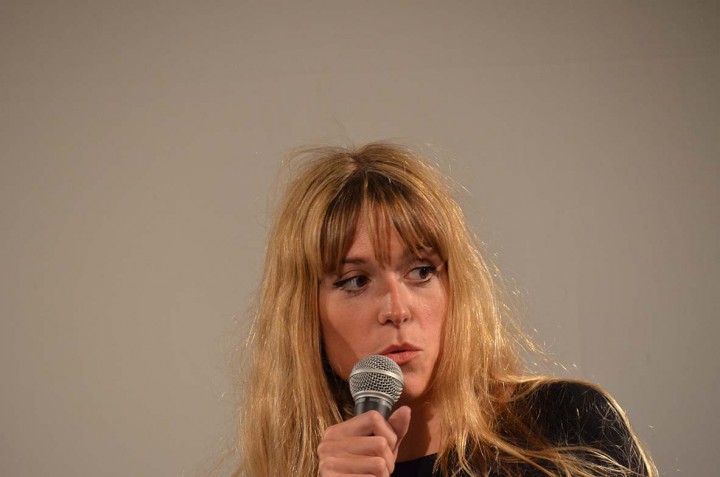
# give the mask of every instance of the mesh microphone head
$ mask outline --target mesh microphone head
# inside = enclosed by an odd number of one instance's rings
[[[392,360],[386,356],[378,355],[371,355],[362,359],[356,363],[351,372],[349,378],[349,385],[352,397],[357,402],[358,398],[369,393],[374,394],[380,394],[384,395],[391,401],[392,405],[399,399],[403,389],[403,376],[400,367]]]

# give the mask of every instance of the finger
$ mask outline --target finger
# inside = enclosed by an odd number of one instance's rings
[[[397,440],[395,446],[393,446],[393,452],[396,454],[399,447],[409,428],[409,424],[411,419],[411,409],[407,406],[402,406],[393,413],[388,420],[388,423],[395,433]]]
[[[388,445],[387,441],[384,437],[376,436],[364,436],[360,437],[351,437],[338,440],[324,440],[319,444],[317,452],[320,458],[329,457],[336,457],[359,456],[382,457],[387,463],[388,470],[392,470],[395,457],[393,450]]]
[[[380,436],[386,439],[390,448],[393,449],[397,442],[397,437],[394,430],[386,420],[376,411],[369,411],[338,424],[333,425],[326,429],[324,437],[325,440],[336,440],[356,436]]]
[[[379,413],[376,411],[371,411],[363,414],[360,416],[366,416],[363,421],[366,426],[363,430],[365,431],[365,435],[370,435],[382,437],[386,439],[389,449],[393,449],[396,447],[398,439],[395,431],[388,421]]]
[[[389,477],[390,473],[385,460],[379,457],[371,456],[334,456],[321,459],[319,469],[321,476],[329,476],[340,475],[344,476],[351,475],[358,475],[380,477]]]

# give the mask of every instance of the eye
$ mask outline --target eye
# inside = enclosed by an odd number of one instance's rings
[[[360,291],[368,284],[369,280],[367,276],[363,275],[357,275],[352,277],[340,280],[332,284],[334,287],[345,291],[352,292]]]
[[[414,268],[408,273],[407,277],[411,280],[417,282],[425,282],[429,281],[436,272],[437,268],[431,265],[424,265],[419,267]]]

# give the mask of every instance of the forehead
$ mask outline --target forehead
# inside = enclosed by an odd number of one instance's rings
[[[395,256],[409,253],[409,248],[406,243],[400,236],[394,227],[387,227],[383,234],[375,231],[373,236],[373,232],[369,227],[367,219],[362,216],[358,220],[355,228],[355,232],[345,258],[359,256],[365,258],[371,256],[379,259],[379,255],[386,255]],[[387,250],[387,254],[379,253],[379,249]]]
[[[330,204],[325,213],[319,236],[318,254],[313,256],[320,258],[320,262],[313,262],[313,268],[320,278],[327,273],[338,272],[347,256],[363,247],[366,254],[371,255],[379,264],[388,264],[394,244],[401,252],[407,249],[418,258],[427,255],[428,251],[435,251],[445,260],[447,248],[446,232],[448,228],[435,207],[419,196],[409,193],[402,193],[403,189],[390,187],[384,184],[385,189],[350,190],[338,195]]]
[[[355,233],[348,251],[342,259],[340,265],[354,263],[376,262],[383,266],[398,262],[404,262],[427,257],[436,253],[433,248],[421,245],[409,246],[407,241],[403,239],[396,229],[391,227],[387,228],[384,236],[376,235],[369,229],[368,224],[364,219],[360,219],[357,224]]]

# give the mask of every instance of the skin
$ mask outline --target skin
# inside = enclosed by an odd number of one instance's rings
[[[333,370],[346,381],[353,366],[360,359],[371,354],[384,354],[399,363],[403,372],[405,384],[398,408],[386,422],[377,412],[368,412],[328,428],[318,448],[321,476],[354,475],[388,476],[393,470],[396,460],[407,460],[437,452],[440,439],[439,423],[431,396],[431,383],[440,351],[440,344],[447,308],[448,295],[445,265],[437,254],[430,251],[418,258],[409,250],[394,231],[389,234],[389,263],[381,264],[376,259],[365,221],[360,219],[356,228],[356,235],[339,272],[326,275],[320,283],[319,298],[320,319],[326,353]]]

